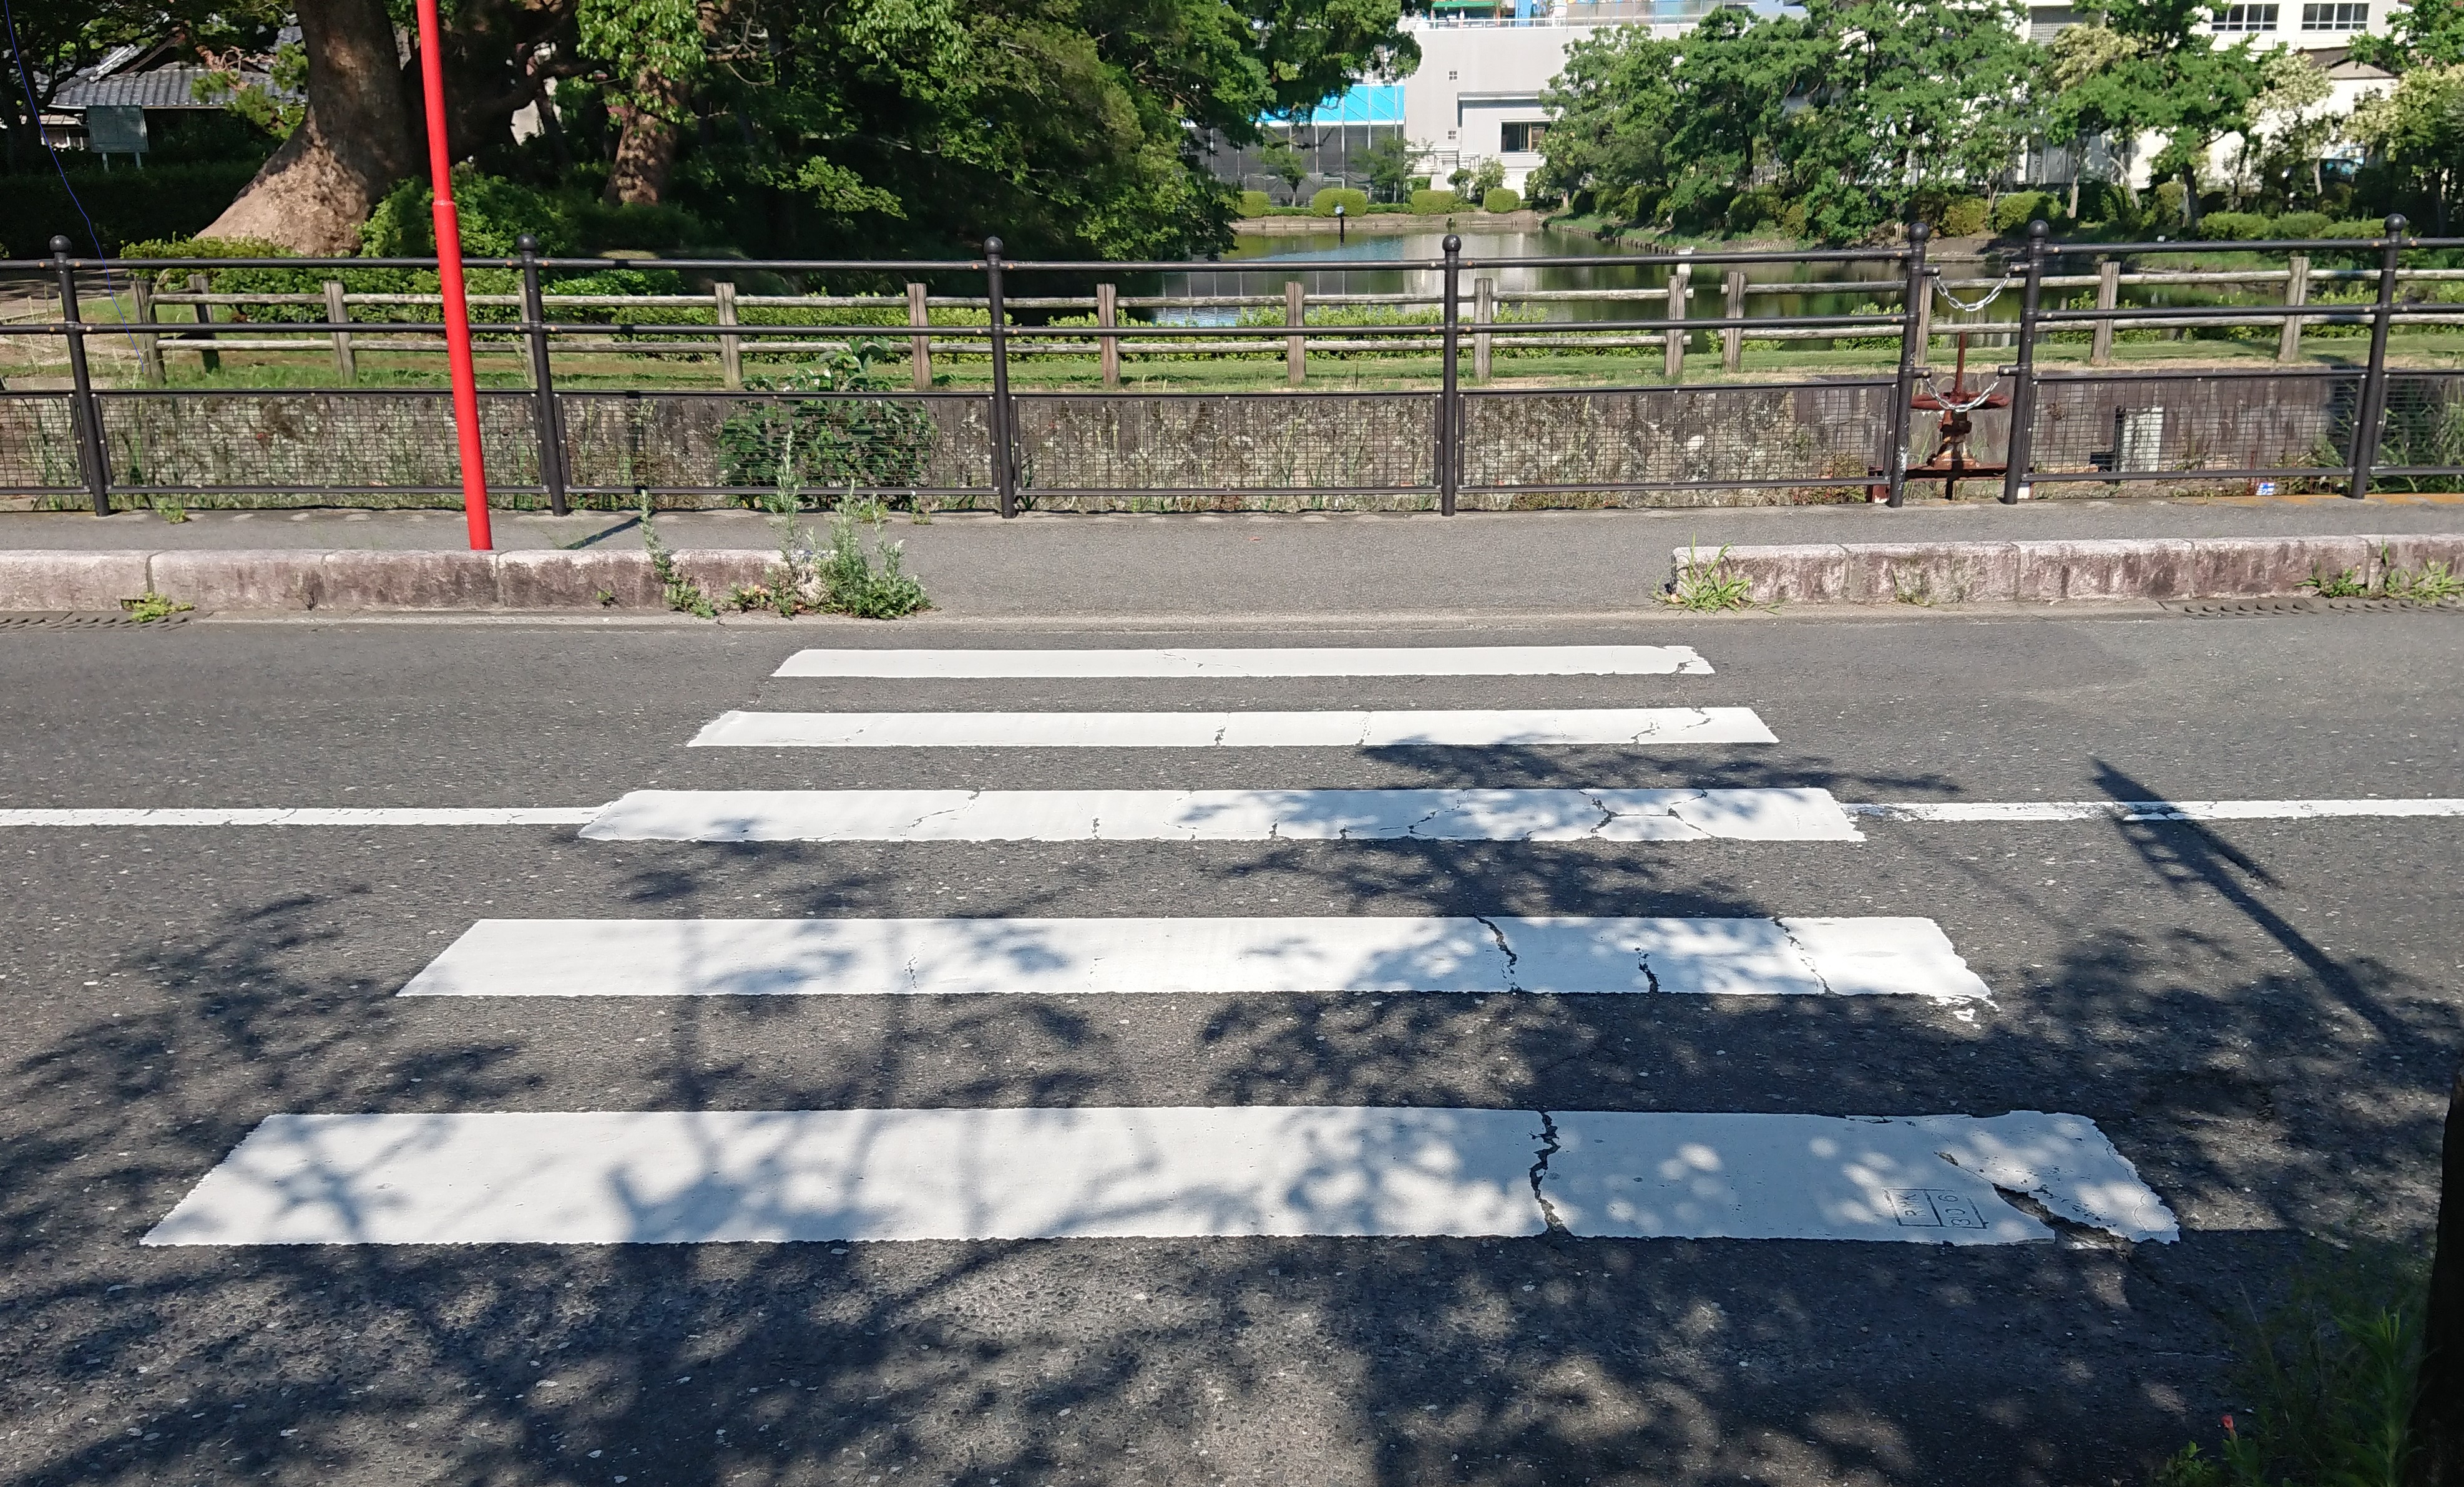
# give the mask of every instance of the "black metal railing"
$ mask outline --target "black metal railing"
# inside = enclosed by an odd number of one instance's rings
[[[2393,217],[2380,238],[2254,243],[2055,244],[2039,222],[2000,282],[2021,286],[2015,321],[1934,322],[1936,295],[1968,312],[1943,279],[1920,225],[1896,246],[1812,252],[1706,252],[1467,259],[1450,234],[1437,258],[1357,263],[1279,259],[1204,265],[1209,275],[1357,270],[1434,275],[1435,294],[1331,297],[1435,307],[1432,319],[1312,324],[1288,287],[1285,323],[1192,324],[1121,317],[1114,291],[1029,295],[1035,282],[1189,273],[1189,263],[1012,262],[992,239],[979,259],[926,262],[547,259],[527,237],[515,258],[466,258],[466,270],[510,274],[516,294],[481,295],[487,344],[518,355],[525,386],[483,391],[480,412],[490,488],[547,505],[667,495],[754,497],[791,488],[988,503],[1005,516],[1041,502],[1171,498],[1412,500],[1451,515],[1467,492],[1487,504],[1589,494],[1865,492],[1897,506],[1910,480],[1998,478],[2004,502],[2063,483],[2327,481],[2358,498],[2378,480],[2464,476],[2464,368],[2389,363],[2396,330],[2464,325],[2464,305],[2430,297],[2464,272],[2406,263],[2464,242],[2410,239]],[[90,500],[225,492],[446,494],[460,489],[450,400],[444,389],[160,386],[165,345],[201,356],[329,339],[345,376],[374,344],[435,344],[438,321],[349,318],[350,300],[417,308],[432,295],[258,295],[316,318],[217,323],[213,308],[251,296],[151,290],[165,272],[432,270],[422,259],[77,260],[56,239],[51,260],[0,268],[44,273],[57,293],[54,317],[0,325],[0,336],[50,338],[65,352],[67,389],[0,390],[0,491]],[[2104,365],[2117,324],[2143,332],[2225,323],[2263,327],[2352,327],[2367,335],[2358,365],[2116,370]],[[2284,305],[2123,306],[2115,263],[2217,250],[2292,255]],[[745,348],[789,355],[861,340],[910,345],[915,390],[743,386]],[[1569,268],[1665,272],[1663,286],[1627,288],[1603,319],[1510,318],[1488,273]],[[1794,290],[1898,298],[1897,310],[1745,317],[1748,268],[1813,262],[1874,265],[1891,277]],[[1485,386],[1497,341],[1526,348],[1661,352],[1660,377],[1603,385]],[[1201,355],[1287,355],[1292,386],[1268,392],[1121,389],[1122,357]],[[906,312],[906,323],[849,315],[805,324],[742,320],[733,283],[750,273],[907,280],[907,295],[774,296],[759,303]],[[1736,374],[1745,339],[1897,341],[1889,373],[1753,380]],[[605,387],[559,370],[557,358],[614,344],[656,355],[719,355],[729,388]],[[710,295],[636,296],[648,321],[551,318],[584,295],[548,293],[547,278],[649,268],[710,279]],[[1435,387],[1302,391],[1309,355],[1435,355]],[[1991,369],[1991,398],[1941,387],[1934,343],[1966,335],[2012,339],[2012,361]],[[1101,357],[1102,392],[1015,386],[1021,365],[1089,353]],[[99,386],[91,353],[95,336],[127,337],[147,386]],[[80,293],[137,281],[141,321],[104,327],[79,314]],[[2376,260],[2315,277],[2366,282],[2368,303],[2308,299],[2311,253]],[[2087,370],[2047,369],[2039,344],[2086,333],[2099,348]],[[1724,315],[1691,314],[1691,273],[1727,269]],[[935,357],[988,362],[987,387],[935,385]],[[1724,347],[1723,379],[1687,381],[1687,346]],[[2101,284],[2095,309],[2045,304],[2047,284]],[[1945,411],[1932,460],[1913,460],[1921,407]],[[2048,274],[2057,258],[2102,257],[2100,280]],[[153,299],[191,303],[194,324],[153,320]],[[932,295],[924,281],[981,284],[982,295]],[[660,314],[661,305],[707,303],[707,324]],[[1090,306],[1095,324],[1049,324],[1050,312]],[[1946,466],[1953,412],[1966,443]]]

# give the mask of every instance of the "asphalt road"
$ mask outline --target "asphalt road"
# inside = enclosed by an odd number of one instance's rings
[[[2443,1092],[2464,1033],[2453,872],[2464,820],[1866,823],[1867,842],[693,844],[578,842],[571,828],[0,828],[13,907],[0,966],[13,1030],[1,1087],[0,1480],[15,1483],[1454,1482],[2128,1483],[2238,1403],[2224,1376],[2227,1316],[2282,1282],[2307,1236],[2426,1243]],[[2464,705],[2453,615],[2358,614],[2245,620],[1819,618],[1634,626],[1257,630],[1243,645],[1690,643],[1718,668],[1705,677],[1193,682],[822,682],[767,677],[800,644],[916,644],[913,629],[253,623],[11,634],[0,657],[0,805],[592,805],[636,788],[1820,784],[1847,800],[2464,797]],[[1961,1249],[1813,1241],[1241,1238],[782,1245],[141,1248],[137,1241],[266,1115],[292,1112],[1279,1104],[1857,1113],[2070,1111],[2094,1118],[2182,1220],[2181,1242],[2129,1244],[2067,1227],[2059,1243]],[[1433,995],[400,999],[393,993],[476,917],[798,915],[1915,914],[1936,918],[1997,999],[1970,1016],[1910,998]],[[1750,705],[1781,742],[1683,750],[687,751],[684,741],[723,709],[1493,708]],[[1156,645],[1160,634],[1019,626],[966,645]]]

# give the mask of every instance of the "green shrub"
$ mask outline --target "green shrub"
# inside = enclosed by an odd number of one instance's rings
[[[1959,197],[1946,203],[1941,214],[1940,230],[1943,235],[1952,237],[1971,236],[1984,231],[1987,220],[1986,201],[1979,197]]]
[[[2227,241],[2239,240],[2262,240],[2275,235],[2275,220],[2258,212],[2218,211],[2207,214],[2200,223],[2198,235],[2203,239]]]
[[[2179,180],[2161,182],[2152,192],[2152,226],[2168,229],[2181,226],[2186,222],[2185,205],[2187,197],[2186,188]]]
[[[1413,191],[1410,198],[1410,208],[1417,214],[1443,214],[1459,209],[1460,200],[1456,192],[1448,189],[1430,188]]]
[[[1991,214],[1991,227],[1998,233],[2023,232],[2035,220],[2053,221],[2061,214],[2060,200],[2051,192],[2030,190],[2006,193],[1995,202]]]
[[[1487,191],[1482,199],[1482,209],[1494,213],[1513,212],[1521,209],[1524,204],[1521,194],[1513,189],[1501,186]]]
[[[1272,199],[1264,190],[1244,189],[1239,193],[1239,211],[1243,218],[1257,218],[1266,216],[1273,207]]]
[[[784,513],[803,507],[806,491],[902,489],[920,486],[937,430],[929,414],[913,400],[819,397],[750,403],[731,414],[717,431],[724,483],[735,487],[771,487],[774,496],[751,501]],[[827,394],[887,390],[888,381],[872,370],[872,363],[891,354],[887,342],[865,339],[839,353],[779,375],[746,378],[748,391]]]
[[[2373,238],[2383,235],[2385,229],[2384,219],[2375,218],[2360,218],[2331,221],[2320,235],[2328,238]]]
[[[519,235],[536,235],[543,254],[592,255],[618,249],[662,252],[718,246],[717,233],[692,213],[674,206],[605,205],[596,195],[575,186],[545,192],[482,173],[466,164],[455,168],[453,192],[464,252],[473,256],[512,256]],[[414,257],[433,254],[432,189],[423,178],[402,181],[377,206],[360,230],[365,254],[381,257]]]
[[[2289,212],[2275,220],[2275,232],[2278,237],[2295,240],[2319,238],[2326,233],[2333,221],[2325,213],[2315,211]]]
[[[1369,202],[1366,192],[1356,188],[1329,186],[1321,189],[1311,197],[1310,208],[1314,214],[1324,217],[1332,217],[1339,205],[1347,215],[1362,215],[1367,209]]]

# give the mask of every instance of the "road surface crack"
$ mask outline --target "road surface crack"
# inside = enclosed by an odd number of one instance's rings
[[[1553,1235],[1570,1236],[1571,1232],[1546,1195],[1543,1185],[1551,1161],[1560,1148],[1559,1135],[1550,1112],[1542,1110],[1537,1112],[1543,1124],[1542,1145],[1529,1172],[1529,1178],[1534,1199],[1542,1214],[1547,1231]]]
[[[1774,918],[1773,923],[1779,928],[1809,974],[1816,981],[1822,995],[1834,995],[1834,989],[1823,974],[1813,954],[1783,920]]]
[[[1515,974],[1519,958],[1498,925],[1486,917],[1472,915],[1474,921],[1488,929],[1505,959],[1505,990],[1510,994],[1522,990],[1516,983]]]

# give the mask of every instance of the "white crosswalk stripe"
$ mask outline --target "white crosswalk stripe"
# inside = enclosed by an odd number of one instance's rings
[[[997,995],[1272,995],[1314,992],[1786,995],[1909,995],[1947,1001],[1990,1000],[1990,994],[1932,920],[1902,918],[1492,918],[681,919],[481,920],[403,988],[406,995],[573,996]]]
[[[1656,708],[1652,709],[1404,711],[1110,712],[806,712],[729,711],[705,727],[691,742],[695,747],[777,748],[1381,748],[1775,743],[1777,739],[1749,708]]]
[[[2052,1231],[2001,1194],[2026,1192],[2057,1215],[2137,1240],[2175,1237],[2174,1217],[2088,1120],[2021,1111],[1991,1118],[1251,1106],[1247,1107],[414,1114],[275,1116],[263,1123],[143,1239],[147,1245],[621,1243],[1322,1236],[1534,1236],[1554,1228],[1581,1236],[1852,1239],[1964,1245],[2047,1240]]]
[[[2064,1113],[1852,1115],[1249,1105],[1219,1106],[284,1114],[266,1119],[146,1236],[148,1245],[628,1243],[1319,1235],[1793,1238],[1996,1245],[2051,1239],[2043,1214],[2137,1240],[2176,1237],[2173,1214],[2089,1119]],[[1807,916],[1709,918],[1526,916],[496,919],[478,921],[402,989],[403,996],[450,998],[1407,994],[1917,997],[1969,1020],[1992,1007],[1989,990],[1930,918]],[[1826,790],[1723,789],[639,790],[599,810],[541,812],[604,842],[1858,842],[1856,820]],[[1281,711],[727,711],[690,740],[696,748],[1080,749],[1709,746],[1778,742],[1749,707]],[[1711,667],[1683,646],[800,650],[776,670],[780,678],[931,680],[1708,675]]]
[[[1212,678],[1708,675],[1712,668],[1689,646],[1592,645],[1588,646],[1481,646],[1011,650],[984,649],[809,649],[796,652],[773,673],[776,677],[930,679]]]
[[[1818,789],[1596,790],[1528,789],[1472,790],[1397,789],[1391,790],[716,791],[653,790],[631,792],[589,819],[581,835],[595,840],[736,842],[1278,841],[1396,840],[1529,842],[1860,841],[1862,836],[1830,792]]]

